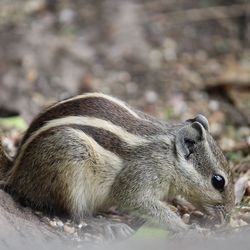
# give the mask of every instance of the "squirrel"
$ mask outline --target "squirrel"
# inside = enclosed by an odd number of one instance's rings
[[[157,119],[147,114],[132,108],[127,104],[116,98],[100,93],[88,93],[61,101],[49,107],[35,118],[25,133],[15,157],[11,159],[5,154],[2,144],[0,148],[0,183],[2,187],[21,199],[27,200],[34,208],[57,213],[63,213],[77,219],[94,214],[99,211],[104,211],[113,206],[123,211],[133,212],[141,217],[158,224],[171,231],[178,232],[190,228],[170,207],[165,201],[180,194],[200,209],[215,216],[225,216],[232,210],[234,203],[232,172],[221,150],[209,132],[209,126],[207,118],[201,115],[183,122],[171,124]]]

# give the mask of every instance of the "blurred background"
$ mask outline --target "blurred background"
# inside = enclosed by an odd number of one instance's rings
[[[25,129],[35,115],[45,107],[60,99],[86,92],[97,91],[113,95],[146,112],[166,120],[184,120],[201,113],[207,116],[210,122],[212,134],[216,137],[224,151],[228,151],[231,158],[239,160],[249,152],[250,135],[250,0],[244,0],[77,0],[0,0],[0,117],[18,115],[24,119],[21,129]]]
[[[183,120],[193,117],[198,113],[208,116],[211,131],[226,154],[235,173],[235,180],[245,180],[237,183],[241,193],[237,199],[241,200],[244,193],[249,205],[250,187],[250,148],[250,0],[242,0],[37,0],[0,0],[0,117],[22,117],[22,123],[19,119],[12,124],[19,130],[11,130],[5,119],[0,119],[0,127],[12,142],[17,141],[34,116],[45,107],[58,100],[81,93],[96,91],[110,94],[128,102],[129,104],[164,120]],[[246,217],[244,212],[244,217],[237,213],[237,225],[245,225],[250,223],[250,211]]]
[[[31,0],[27,1],[9,0],[0,0],[0,107],[19,112],[28,122],[43,107],[57,100],[84,92],[99,91],[119,97],[135,106],[164,119],[176,118],[186,119],[200,111],[220,123],[225,121],[235,126],[248,126],[250,121],[249,103],[250,73],[250,1],[216,0],[156,0],[152,1],[128,0]]]
[[[211,123],[211,131],[216,137],[224,133],[224,124],[240,128],[237,132],[240,136],[249,136],[250,106],[250,0],[242,0],[124,0],[0,0],[0,116],[7,116],[11,114],[20,114],[28,123],[44,107],[60,99],[85,92],[98,91],[116,96],[143,110],[163,119],[170,120],[188,119],[198,113],[207,115]],[[221,146],[232,145],[233,141],[227,141]],[[234,133],[231,128],[230,133]]]

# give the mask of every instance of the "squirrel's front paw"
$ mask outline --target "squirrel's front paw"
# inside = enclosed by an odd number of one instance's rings
[[[192,232],[200,234],[205,236],[209,234],[210,232],[210,230],[209,229],[200,227],[198,224],[192,223],[194,224],[189,225],[190,232],[191,230]]]

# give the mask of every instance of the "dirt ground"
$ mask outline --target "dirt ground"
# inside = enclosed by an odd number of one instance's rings
[[[247,226],[250,222],[250,101],[250,1],[201,0],[165,0],[80,0],[23,0],[0,0],[0,117],[20,116],[28,123],[46,106],[60,99],[86,92],[97,91],[113,95],[144,111],[165,120],[186,120],[201,112],[209,118],[211,132],[225,153],[234,171],[237,190],[238,207],[231,222],[233,228]],[[0,123],[4,136],[4,142],[12,151],[25,129],[15,129]]]

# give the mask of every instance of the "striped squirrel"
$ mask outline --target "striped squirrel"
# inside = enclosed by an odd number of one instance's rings
[[[180,194],[200,209],[216,216],[225,215],[231,211],[234,203],[232,174],[223,154],[209,133],[209,127],[207,119],[201,115],[181,123],[173,124],[168,124],[140,111],[133,109],[123,102],[110,96],[99,93],[89,93],[61,101],[49,107],[34,119],[23,138],[16,156],[13,160],[8,158],[1,147],[0,154],[0,176],[2,186],[18,197],[28,201],[33,207],[46,211],[58,213],[65,213],[76,219],[107,209],[113,205],[124,211],[130,211],[142,217],[157,223],[165,228],[176,232],[188,229],[188,225],[184,223],[178,215],[172,211],[167,203],[163,201]]]

